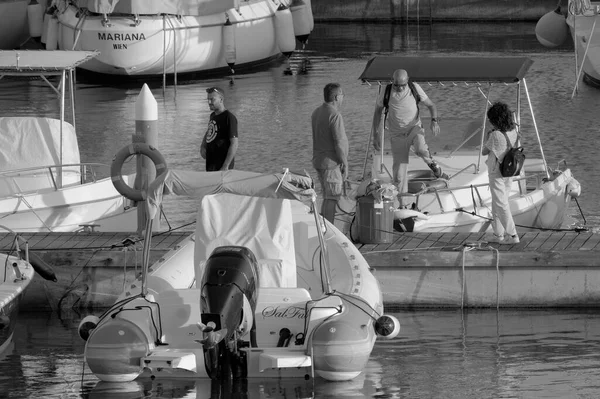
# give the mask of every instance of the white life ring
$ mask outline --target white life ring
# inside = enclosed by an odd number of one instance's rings
[[[167,165],[165,160],[161,153],[154,147],[145,143],[133,143],[119,150],[115,156],[111,165],[111,177],[114,187],[120,194],[129,199],[137,202],[144,201],[146,197],[146,192],[132,188],[125,183],[121,173],[122,167],[126,159],[133,155],[144,155],[150,158],[154,164],[156,169],[156,175],[158,176],[167,171]]]

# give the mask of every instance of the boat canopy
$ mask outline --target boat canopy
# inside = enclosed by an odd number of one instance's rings
[[[394,71],[398,69],[406,70],[411,80],[418,82],[456,82],[479,83],[516,83],[523,79],[533,61],[526,57],[421,57],[399,56],[375,56],[369,60],[364,70],[359,78],[364,82],[391,82]]]
[[[56,50],[52,51],[44,50],[0,50],[0,77],[3,75],[18,76],[45,75],[45,76],[60,75],[64,71],[74,70],[73,69],[99,54],[97,51],[76,51]]]
[[[80,0],[76,2],[78,7],[87,9],[91,12],[101,14],[107,14],[156,15],[165,14],[202,16],[226,12],[227,10],[239,8],[240,0]]]
[[[170,194],[190,196],[197,199],[201,199],[206,196],[219,193],[227,193],[245,196],[297,200],[307,204],[311,202],[316,195],[312,178],[291,172],[265,174],[236,170],[232,170],[217,172],[201,172],[182,170],[169,170],[160,175],[149,185],[147,193],[147,202],[149,215],[152,219],[158,211],[163,195]]]

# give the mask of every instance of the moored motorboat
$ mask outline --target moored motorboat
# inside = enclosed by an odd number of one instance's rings
[[[408,192],[403,194],[404,203],[412,204],[406,209],[397,210],[398,201],[393,194],[388,198],[389,202],[373,201],[369,204],[345,211],[346,216],[358,211],[360,223],[353,224],[354,237],[360,241],[376,225],[368,220],[387,220],[382,228],[387,234],[394,231],[435,232],[484,232],[491,228],[491,195],[487,169],[480,150],[484,142],[483,132],[487,131],[485,113],[489,103],[500,99],[510,104],[514,110],[521,140],[527,152],[525,165],[520,175],[514,178],[509,197],[510,208],[519,231],[554,229],[563,229],[572,199],[580,195],[582,189],[563,159],[554,169],[549,165],[545,157],[525,78],[532,61],[525,57],[421,57],[377,56],[369,60],[359,79],[366,83],[378,85],[381,91],[390,80],[394,71],[401,68],[406,70],[411,80],[428,86],[427,90],[436,103],[441,117],[441,135],[427,138],[430,150],[446,176],[436,177],[414,153],[410,155],[408,167]],[[366,153],[364,178],[356,192],[357,199],[368,194],[366,189],[371,183],[382,187],[391,185],[392,155],[383,145],[381,152],[376,154]],[[459,107],[453,102],[447,106],[432,93],[436,89],[453,91],[452,95],[445,93],[443,97],[451,96],[465,103]],[[525,128],[521,123],[521,92],[526,93],[527,107],[532,124]],[[471,111],[478,101],[467,94],[474,93],[484,98],[481,112]],[[371,241],[391,239],[389,235],[382,235]],[[359,215],[375,216],[378,210],[377,216],[370,219]],[[517,92],[515,103],[514,88]]]
[[[116,303],[100,317],[88,316],[81,321],[79,332],[86,341],[85,359],[91,371],[102,381],[130,381],[138,378],[205,378],[228,380],[235,377],[256,378],[312,378],[317,375],[328,380],[351,380],[363,371],[378,335],[391,339],[398,334],[400,326],[396,318],[384,315],[380,288],[363,257],[345,235],[314,212],[315,195],[310,177],[296,175],[292,173],[262,174],[232,170],[224,172],[197,172],[168,170],[149,185],[146,202],[149,212],[147,231],[151,230],[152,218],[164,194],[188,195],[198,199],[196,231],[184,242],[147,269],[143,268],[141,277],[125,291]],[[150,246],[147,234],[145,246]]]
[[[0,269],[0,355],[7,351],[11,344],[19,313],[22,309],[21,304],[24,295],[34,277],[35,271],[47,280],[57,281],[53,269],[37,256],[29,252],[29,247],[27,241],[14,232],[4,226],[0,226],[2,232],[8,231],[14,234],[10,235],[13,244],[11,252],[7,254],[0,253],[0,261],[3,266]]]
[[[53,18],[57,20],[58,26],[57,44],[60,49],[97,50],[101,53],[96,58],[81,66],[83,70],[97,74],[128,78],[148,78],[169,75],[226,73],[271,61],[285,54],[289,57],[296,47],[296,38],[305,42],[309,34],[313,19],[309,0],[280,1],[266,0],[196,0],[183,2],[172,0],[155,0],[136,2],[130,0],[108,1],[80,1],[76,2],[61,0],[57,4]]]
[[[137,231],[137,213],[131,202],[114,189],[109,172],[109,165],[81,163],[75,125],[73,72],[76,67],[94,57],[98,53],[78,51],[48,51],[40,50],[22,51],[0,51],[0,76],[16,76],[20,77],[41,76],[52,86],[47,77],[59,77],[60,118],[16,117],[0,117],[0,223],[17,232],[57,232],[86,230],[107,231]],[[63,119],[68,85],[71,93],[72,124]],[[122,178],[132,184],[135,174],[128,174]]]

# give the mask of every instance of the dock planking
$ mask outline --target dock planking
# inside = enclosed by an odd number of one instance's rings
[[[520,290],[503,298],[501,302],[514,306],[524,303],[534,306],[587,305],[596,300],[596,290],[576,285],[595,281],[595,266],[600,266],[600,235],[587,232],[543,232],[522,232],[519,245],[505,245],[485,242],[485,233],[395,233],[390,243],[368,244],[355,243],[384,288],[384,303],[401,306],[455,306],[445,291],[439,292],[434,289],[441,284],[455,296],[465,294],[452,284],[467,278],[471,293],[469,306],[493,306],[498,300],[486,294],[478,297],[473,294],[475,288],[492,292],[497,285],[497,275],[514,286],[523,285]],[[20,233],[30,248],[55,270],[59,282],[49,282],[37,277],[23,299],[26,306],[33,310],[82,307],[99,308],[110,306],[127,285],[134,284],[141,270],[143,239],[129,233],[92,232],[54,233]],[[148,261],[153,264],[190,235],[193,231],[172,231],[153,234]],[[14,252],[14,235],[2,233],[0,237],[0,252]],[[523,297],[541,286],[553,283],[544,280],[552,277],[561,284],[549,288],[532,299]],[[407,296],[421,280],[420,296]],[[581,298],[573,300],[573,291],[582,290]],[[423,278],[432,280],[424,285]],[[525,286],[524,280],[534,285]],[[460,306],[466,303],[461,299]]]

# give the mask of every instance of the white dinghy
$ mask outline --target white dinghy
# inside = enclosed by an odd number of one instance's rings
[[[224,172],[168,171],[156,177],[145,194],[149,212],[146,232],[151,231],[152,220],[164,194],[188,195],[198,199],[196,230],[186,241],[148,268],[144,268],[140,279],[128,288],[114,305],[100,317],[89,316],[82,320],[79,330],[86,342],[85,359],[92,372],[103,381],[129,381],[139,378],[210,378],[216,381],[229,381],[233,378],[298,378],[310,380],[316,375],[334,381],[353,379],[364,370],[378,335],[391,338],[398,334],[400,326],[395,317],[383,315],[382,291],[362,255],[343,233],[314,212],[316,197],[311,178],[290,173],[264,174],[232,170]],[[150,247],[150,237],[147,233],[145,247]]]

